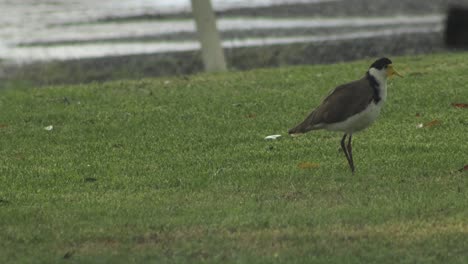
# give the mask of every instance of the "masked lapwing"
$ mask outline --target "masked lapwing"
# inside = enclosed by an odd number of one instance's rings
[[[351,142],[353,134],[366,128],[372,124],[378,116],[387,96],[387,78],[396,75],[403,77],[392,67],[392,61],[387,58],[382,58],[375,61],[370,67],[363,78],[355,81],[338,86],[324,99],[320,105],[307,116],[305,120],[293,128],[289,130],[289,134],[293,136],[313,130],[324,129],[332,131],[340,131],[345,133],[341,141],[341,147],[349,164],[350,168],[353,173],[355,169],[353,159]],[[347,146],[345,143],[347,136],[348,138]]]

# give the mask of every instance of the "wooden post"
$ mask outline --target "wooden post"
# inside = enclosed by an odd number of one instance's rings
[[[201,45],[203,61],[206,71],[212,72],[219,71],[226,71],[226,63],[218,31],[216,25],[216,20],[213,9],[211,4],[211,0],[191,0],[192,8],[192,12],[195,19],[197,30]]]

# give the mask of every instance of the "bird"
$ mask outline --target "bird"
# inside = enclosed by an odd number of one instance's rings
[[[404,77],[394,69],[391,60],[385,57],[382,57],[373,62],[362,78],[351,82],[340,85],[333,89],[325,99],[300,123],[287,132],[292,136],[297,136],[313,130],[317,130],[324,129],[330,131],[334,131],[345,132],[340,143],[349,165],[350,170],[354,175],[355,168],[352,153],[352,147],[351,143],[353,134],[362,130],[370,126],[377,118],[387,98],[387,79],[395,75],[400,77]],[[347,136],[348,138],[347,146],[345,143]]]

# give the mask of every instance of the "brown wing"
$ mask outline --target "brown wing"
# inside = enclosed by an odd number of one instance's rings
[[[323,123],[327,124],[340,122],[345,120],[355,113],[364,110],[373,98],[373,90],[368,80],[364,77],[362,79],[336,87],[323,101],[304,121],[289,131],[290,134],[303,133],[316,129],[321,129],[315,125]]]

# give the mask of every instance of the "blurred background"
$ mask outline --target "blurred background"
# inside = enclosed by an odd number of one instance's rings
[[[20,0],[0,0],[0,81],[31,81],[37,84],[75,83],[119,79],[133,79],[145,77],[192,74],[203,70],[200,48],[190,0]],[[216,15],[218,28],[229,70],[241,70],[262,67],[276,67],[286,65],[329,63],[384,56],[432,53],[450,49],[443,42],[448,9],[453,6],[468,6],[468,0],[237,0],[211,0]]]

